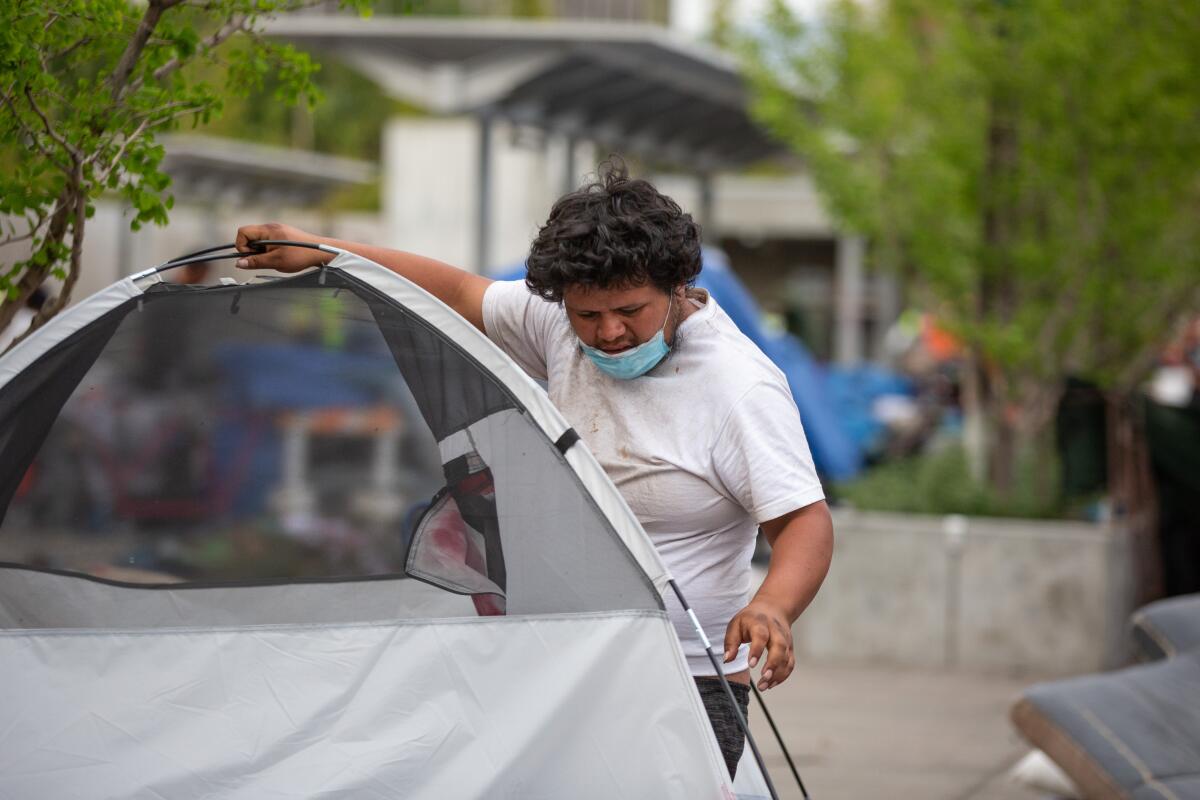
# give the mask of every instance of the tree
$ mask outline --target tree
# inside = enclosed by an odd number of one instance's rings
[[[969,355],[964,385],[970,423],[983,432],[980,469],[1001,492],[1011,486],[1018,452],[1045,441],[1067,375],[1092,379],[1106,390],[1118,417],[1171,332],[1200,304],[1200,5],[1169,0],[969,0],[884,0],[866,7],[846,0],[833,6],[820,25],[804,25],[777,1],[764,28],[745,43],[758,118],[803,155],[832,212],[845,226],[871,237],[875,261],[909,276],[923,300],[965,340]]]
[[[97,198],[108,191],[125,199],[133,209],[132,228],[148,223],[165,224],[172,201],[168,178],[159,168],[163,153],[154,136],[186,121],[203,122],[220,113],[223,93],[245,94],[271,75],[277,78],[276,100],[287,103],[318,97],[311,80],[317,68],[307,55],[287,45],[266,41],[260,34],[261,23],[270,16],[317,4],[318,0],[11,0],[0,7],[0,186],[0,245],[19,245],[28,256],[0,264],[0,330],[7,326],[30,295],[52,276],[62,283],[56,297],[46,303],[30,325],[32,331],[66,306],[79,275],[86,224]],[[363,9],[366,0],[339,0],[339,5]],[[213,73],[225,78],[221,88],[211,79]]]
[[[244,97],[227,98],[220,117],[198,128],[201,133],[374,161],[380,158],[382,134],[388,120],[398,115],[427,116],[426,112],[389,96],[372,80],[353,67],[331,56],[322,58],[321,69],[312,79],[323,100],[311,110],[302,105],[289,107],[272,100],[282,81],[275,77],[267,77],[260,88]]]

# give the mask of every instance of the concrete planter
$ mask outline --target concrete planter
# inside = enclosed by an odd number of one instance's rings
[[[1121,526],[1059,521],[927,516],[839,510],[834,513],[836,543],[831,571],[818,597],[796,625],[797,653],[811,659],[1067,674],[1105,669],[1125,661],[1126,648],[1125,624],[1133,603],[1133,563],[1129,533]]]

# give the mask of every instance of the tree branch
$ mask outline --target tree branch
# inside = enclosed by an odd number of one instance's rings
[[[146,115],[142,115],[141,121],[133,132],[123,140],[116,154],[104,169],[100,176],[96,178],[96,182],[102,184],[106,181],[113,170],[117,167],[127,148],[152,126],[156,127],[165,125],[175,120],[203,110],[203,106],[181,102],[174,102],[158,108]],[[164,111],[172,108],[179,109],[164,116],[159,116]],[[101,154],[97,151],[89,161],[93,160]]]
[[[29,139],[34,147],[51,163],[65,173],[70,173],[70,165],[59,161],[53,152],[46,148],[39,138],[37,132],[26,123],[13,102],[11,97],[6,96],[1,99],[10,110],[14,119]]]
[[[1166,341],[1153,341],[1145,344],[1136,352],[1121,360],[1128,365],[1118,373],[1115,385],[1121,391],[1127,393],[1148,374],[1153,367]],[[1200,286],[1174,296],[1161,306],[1160,318],[1172,320],[1172,335],[1177,335],[1200,301]]]
[[[33,239],[44,220],[40,220],[38,224],[30,226],[29,230],[24,234],[20,235],[12,234],[0,240],[0,247]]]
[[[31,108],[41,121],[47,134],[61,147],[71,155],[73,161],[81,161],[81,156],[79,151],[54,130],[46,114],[41,110],[33,96],[32,91],[29,87],[26,87],[24,93],[27,100]]]
[[[82,177],[81,169],[76,174],[76,189],[69,223],[72,237],[72,243],[67,277],[57,297],[43,305],[32,321],[28,329],[14,341],[15,345],[31,334],[61,311],[68,303],[81,271],[84,236],[86,221],[87,193],[82,190]]]
[[[150,37],[165,11],[183,2],[183,0],[150,0],[136,30],[109,79],[111,96],[114,103],[120,100],[129,88],[127,84]]]
[[[33,239],[45,224],[49,216],[56,212],[57,204],[48,211],[37,208],[26,211],[23,220],[28,229],[27,233],[22,235],[16,235],[16,225],[10,222],[8,226],[10,232],[7,237],[0,242],[0,246],[11,244]],[[17,270],[15,265],[4,272],[4,277],[10,280]]]
[[[9,301],[0,304],[0,330],[8,327],[11,323],[17,312],[26,302],[33,293],[45,280],[49,272],[48,267],[36,270],[26,267],[24,273],[16,283],[16,297]]]
[[[63,58],[75,50],[91,43],[95,39],[91,36],[84,36],[54,55],[50,56],[50,60],[53,61]]]
[[[175,101],[163,105],[141,114],[135,115],[134,119],[140,118],[149,120],[154,118],[163,112],[175,109],[184,109],[188,111],[199,110],[203,107],[187,101]],[[168,120],[175,117],[175,113],[162,118]]]
[[[97,184],[103,185],[108,179],[112,172],[119,164],[130,144],[137,140],[150,124],[151,120],[147,117],[139,125],[134,132],[125,138],[114,157],[110,161],[108,165],[96,179]]]
[[[232,17],[225,24],[206,39],[203,45],[209,49],[213,49],[240,31],[246,30],[246,26],[250,19],[249,15],[244,15],[237,17]],[[172,58],[155,70],[152,76],[155,81],[160,81],[179,69],[183,65],[184,61],[177,56]],[[139,89],[144,82],[140,79],[131,86],[133,90]]]
[[[177,119],[180,119],[203,110],[203,106],[191,106],[182,108],[162,119],[156,120],[156,125],[164,125]]]
[[[1055,298],[1055,303],[1040,328],[1037,338],[1035,361],[1039,368],[1050,374],[1054,373],[1054,366],[1057,362],[1056,356],[1061,356],[1065,348],[1059,342],[1064,326],[1070,322],[1077,309],[1080,296],[1080,281],[1071,281],[1066,284],[1061,294]]]

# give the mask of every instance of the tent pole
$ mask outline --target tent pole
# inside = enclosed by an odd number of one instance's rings
[[[779,796],[773,784],[760,751],[751,733],[722,668],[712,649],[711,643],[675,580],[671,577],[668,581],[683,608],[687,613],[705,647],[706,653],[715,670],[726,695],[730,702],[739,725],[742,729],[773,800],[779,800]]]
[[[750,686],[774,734],[800,790],[803,797],[808,798],[809,796],[793,760],[789,750],[785,744],[761,693],[751,680]]]

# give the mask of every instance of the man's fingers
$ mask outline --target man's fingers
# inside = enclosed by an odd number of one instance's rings
[[[760,690],[772,688],[786,680],[794,669],[795,663],[794,647],[790,629],[780,626],[774,633],[771,641],[769,658],[761,674],[758,686]]]
[[[243,226],[239,227],[235,240],[235,248],[241,252],[257,252],[262,249],[255,247],[253,243],[260,240],[268,240],[291,239],[303,237],[303,233],[279,223],[264,223]]]
[[[281,254],[278,248],[269,251],[246,256],[237,260],[235,266],[244,269],[273,269],[278,267],[281,262]]]
[[[789,654],[788,658],[783,665],[775,669],[764,669],[757,687],[761,690],[772,688],[780,684],[786,680],[794,669],[795,662],[794,655]]]
[[[241,252],[252,252],[255,250],[250,243],[260,239],[267,239],[271,238],[269,225],[248,225],[239,228],[235,239],[235,248]]]
[[[774,636],[771,640],[768,647],[766,662],[763,667],[758,685],[759,690],[765,690],[774,684],[774,677],[781,664],[786,662],[786,653],[781,657],[780,651],[785,649],[779,641],[779,636]]]
[[[735,616],[728,625],[724,641],[724,659],[725,663],[732,661],[736,655],[739,648],[744,639],[742,632],[742,626],[740,620],[740,616]]]
[[[756,622],[751,628],[749,660],[749,666],[754,667],[758,662],[770,638],[769,631],[766,625],[760,622]]]
[[[248,233],[249,227],[243,227],[238,229],[235,241],[235,249],[240,252],[246,252],[251,249],[248,244],[251,239]]]
[[[765,689],[775,685],[786,677],[787,665],[791,649],[790,644],[782,633],[776,632],[769,644],[768,657],[760,677],[759,688]]]
[[[791,643],[790,638],[785,631],[776,630],[770,641],[769,650],[769,657],[765,668],[775,672],[786,666],[787,660],[791,651]]]

